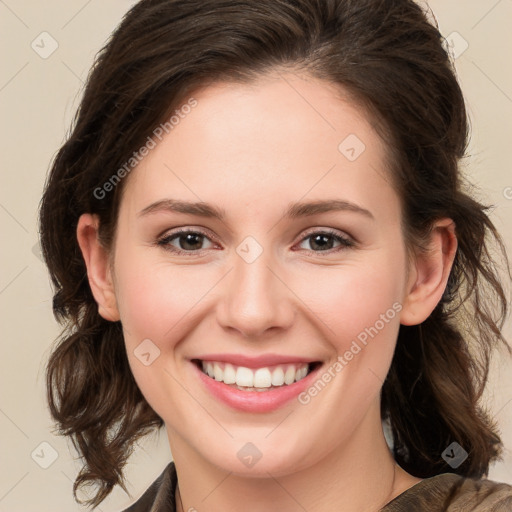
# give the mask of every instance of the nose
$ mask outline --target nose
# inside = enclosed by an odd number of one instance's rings
[[[288,329],[293,323],[296,311],[293,301],[293,294],[280,277],[275,269],[276,266],[265,252],[255,261],[249,263],[237,255],[235,255],[234,267],[227,277],[224,287],[222,296],[217,309],[217,319],[220,325],[226,330],[236,331],[246,338],[259,338],[271,331],[279,331]]]

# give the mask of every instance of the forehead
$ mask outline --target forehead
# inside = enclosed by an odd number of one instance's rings
[[[168,195],[194,201],[200,200],[232,206],[243,205],[258,210],[257,205],[294,202],[307,195],[310,200],[331,196],[350,197],[355,200],[386,203],[397,200],[389,183],[386,146],[372,127],[371,121],[362,109],[339,87],[315,78],[290,74],[273,74],[247,84],[221,82],[198,90],[191,94],[195,107],[179,110],[172,128],[156,145],[131,174],[126,193],[128,206],[138,211],[149,203]]]

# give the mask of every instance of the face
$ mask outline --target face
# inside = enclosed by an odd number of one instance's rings
[[[387,150],[362,110],[330,83],[290,74],[263,77],[248,85],[220,83],[194,93],[197,105],[153,148],[128,178],[121,203],[113,257],[113,275],[117,307],[124,330],[127,352],[135,379],[150,405],[165,422],[173,450],[184,445],[204,460],[237,474],[282,475],[310,466],[352,441],[362,426],[379,422],[379,392],[390,365],[399,327],[407,274],[406,252],[400,225],[400,201],[390,182],[386,161]],[[254,455],[254,446],[263,456],[253,468],[240,462],[245,455]],[[203,362],[213,377],[202,372]]]

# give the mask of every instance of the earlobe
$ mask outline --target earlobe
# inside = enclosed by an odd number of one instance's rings
[[[452,219],[441,219],[435,223],[431,233],[428,251],[418,251],[417,255],[410,273],[400,318],[401,325],[417,325],[427,319],[441,299],[446,287],[457,249],[457,241],[455,233],[455,225]]]
[[[108,252],[101,244],[98,237],[99,219],[97,215],[89,214],[83,214],[80,218],[77,227],[77,238],[87,269],[88,278],[91,290],[98,305],[98,312],[105,319],[111,321],[118,321],[120,318],[118,310]]]

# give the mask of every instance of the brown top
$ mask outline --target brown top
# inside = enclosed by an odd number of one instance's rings
[[[466,478],[450,473],[444,473],[431,478],[424,479],[395,498],[384,507],[380,512],[512,512],[512,486],[487,480],[478,480]],[[177,478],[174,462],[171,462],[162,473],[145,492],[139,500],[123,512],[175,512],[175,493]]]

